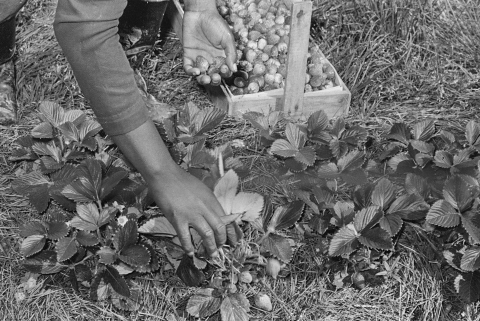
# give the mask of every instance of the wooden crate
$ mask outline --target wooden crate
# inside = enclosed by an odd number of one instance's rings
[[[304,83],[307,61],[308,46],[310,38],[309,34],[312,9],[312,1],[284,0],[286,4],[291,6],[292,18],[287,63],[287,74],[284,88],[261,92],[254,94],[248,94],[236,96],[231,93],[227,86],[223,85],[217,86],[205,86],[213,104],[217,107],[226,110],[230,116],[241,116],[244,112],[253,111],[267,113],[273,110],[283,110],[286,115],[296,118],[305,117],[318,110],[323,110],[330,118],[347,114],[350,106],[351,96],[350,92],[334,68],[337,87],[319,91],[304,93]],[[182,28],[183,10],[178,0],[173,0],[167,10],[167,14],[178,37],[182,42]]]

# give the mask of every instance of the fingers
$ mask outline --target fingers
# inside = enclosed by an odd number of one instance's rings
[[[177,235],[184,250],[188,256],[193,256],[194,254],[194,247],[191,240],[191,237],[189,229],[189,225],[185,223],[178,223],[174,226],[177,232]]]
[[[183,60],[184,69],[187,74],[191,76],[196,76],[200,75],[200,69],[193,66],[195,64],[193,60],[187,57],[184,57]]]
[[[203,244],[207,252],[210,257],[214,257],[218,256],[217,246],[216,239],[216,234],[214,231],[214,229],[218,230],[218,226],[213,229],[210,224],[208,224],[206,220],[196,220],[191,226],[199,233],[203,240]],[[223,230],[225,227],[220,222],[219,224],[223,226]]]
[[[237,68],[236,64],[237,58],[237,53],[235,44],[233,34],[230,32],[227,36],[223,37],[222,46],[225,52],[226,58],[226,63],[232,72],[237,72]]]

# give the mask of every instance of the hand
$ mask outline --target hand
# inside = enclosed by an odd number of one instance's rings
[[[233,72],[237,72],[236,65],[236,49],[233,35],[229,27],[226,22],[216,10],[192,11],[186,11],[183,20],[183,36],[184,58],[183,62],[186,73],[192,76],[196,76],[200,74],[200,70],[194,67],[195,63],[196,57],[200,55],[204,57],[211,63],[214,57],[221,56],[226,57],[226,64]]]
[[[194,247],[192,243],[189,228],[192,227],[200,234],[207,252],[212,258],[218,255],[217,248],[226,243],[226,225],[234,221],[238,217],[235,215],[230,215],[226,216],[223,209],[210,189],[199,180],[182,169],[177,166],[177,169],[164,174],[160,180],[156,179],[149,182],[149,186],[151,193],[162,212],[174,227],[182,245],[187,254],[192,256],[194,252]]]

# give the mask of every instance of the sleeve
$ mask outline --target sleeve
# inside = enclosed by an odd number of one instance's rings
[[[126,5],[128,0],[59,0],[57,7],[54,24],[55,35],[71,67],[83,93],[88,100],[98,120],[102,125],[106,133],[110,135],[118,135],[127,133],[135,129],[148,120],[148,113],[135,81],[133,71],[119,42],[118,29],[118,21]]]

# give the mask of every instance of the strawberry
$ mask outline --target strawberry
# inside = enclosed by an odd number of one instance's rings
[[[308,73],[312,76],[319,76],[323,75],[323,66],[320,64],[310,64],[308,67]]]
[[[265,74],[266,70],[266,68],[264,64],[260,63],[256,63],[253,68],[253,71],[252,71],[254,75],[261,75]]]
[[[254,30],[253,30],[249,32],[248,36],[249,40],[256,41],[262,36],[262,33],[258,31]]]
[[[242,272],[241,272],[239,276],[239,281],[243,283],[247,283],[247,284],[252,282],[253,280],[253,278],[250,272],[246,271]]]
[[[254,299],[255,305],[258,308],[267,311],[272,311],[273,308],[270,297],[267,295],[263,293],[258,293],[260,294],[255,295]]]
[[[205,73],[209,68],[209,64],[208,60],[204,57],[199,55],[199,56],[196,57],[196,62],[195,66],[199,69],[201,73]]]
[[[270,34],[269,36],[268,34],[266,41],[267,39],[267,44],[274,45],[278,43],[280,39],[280,38],[281,37],[276,34]]]
[[[266,268],[266,273],[271,276],[272,276],[272,278],[276,279],[281,269],[281,262],[277,259],[273,257],[269,257],[271,258],[268,258]]]

